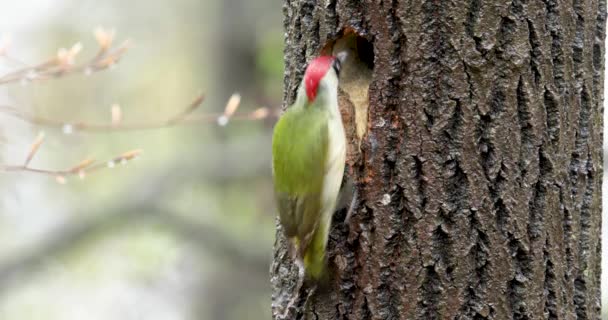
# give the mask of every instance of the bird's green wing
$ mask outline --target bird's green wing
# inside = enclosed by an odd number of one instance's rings
[[[316,108],[302,109],[291,108],[281,118],[275,126],[273,138],[273,175],[280,220],[285,232],[288,237],[297,237],[306,246],[320,216],[321,200],[328,145],[328,138],[327,115],[326,111]]]

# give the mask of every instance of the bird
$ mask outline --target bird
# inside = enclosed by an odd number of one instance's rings
[[[325,273],[325,255],[331,223],[344,173],[346,154],[346,141],[344,127],[338,103],[338,88],[340,69],[344,56],[339,53],[335,56],[322,55],[315,58],[308,64],[298,90],[296,100],[283,114],[275,125],[272,140],[272,168],[275,196],[278,209],[279,221],[284,234],[290,241],[291,251],[306,279],[319,280]]]

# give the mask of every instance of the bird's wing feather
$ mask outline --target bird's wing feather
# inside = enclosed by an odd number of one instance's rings
[[[328,146],[328,130],[326,118],[327,114],[324,110],[316,109],[302,110],[304,109],[291,109],[284,114],[276,125],[273,137],[273,175],[280,219],[286,235],[290,237],[298,237],[304,248],[316,226],[320,214],[322,203],[322,193]]]

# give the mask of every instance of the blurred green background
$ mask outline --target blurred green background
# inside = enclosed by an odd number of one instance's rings
[[[270,138],[274,119],[230,123],[225,127],[208,124],[129,132],[63,134],[61,130],[35,126],[1,114],[3,163],[21,163],[39,131],[44,131],[47,138],[30,166],[55,169],[68,168],[88,156],[104,161],[131,149],[143,148],[143,155],[137,160],[89,175],[84,180],[69,178],[64,186],[51,177],[29,173],[5,173],[0,184],[2,196],[0,219],[0,319],[270,319],[270,299],[268,273],[274,236],[274,206],[270,173]],[[282,87],[283,49],[281,2],[267,0],[151,1],[34,0],[0,5],[4,14],[12,17],[0,24],[0,32],[12,34],[10,55],[30,64],[54,56],[58,48],[81,42],[84,48],[75,62],[83,62],[99,49],[92,32],[98,26],[116,30],[116,44],[130,38],[133,45],[115,68],[91,75],[76,75],[38,83],[0,86],[0,103],[43,116],[64,121],[110,122],[110,106],[116,102],[122,106],[124,123],[165,120],[184,109],[198,94],[204,93],[207,99],[197,113],[222,112],[229,96],[236,91],[242,95],[241,113],[263,106],[280,108]],[[21,63],[1,58],[2,73],[21,67]]]

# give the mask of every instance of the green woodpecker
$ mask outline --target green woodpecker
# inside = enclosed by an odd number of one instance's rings
[[[310,62],[300,86],[295,103],[282,115],[274,129],[272,146],[273,158],[273,176],[280,221],[283,230],[295,250],[299,264],[304,266],[306,278],[317,280],[322,276],[325,265],[325,253],[332,216],[335,208],[344,172],[346,143],[343,125],[337,99],[338,76],[340,69],[340,59],[332,56],[320,56]]]

